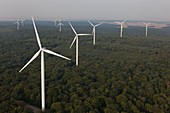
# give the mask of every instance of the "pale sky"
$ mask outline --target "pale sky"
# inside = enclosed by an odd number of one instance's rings
[[[126,19],[131,20],[138,20],[159,21],[170,21],[170,0],[0,0],[0,19],[13,18],[31,18],[31,16],[34,16],[34,18],[45,19],[59,19],[57,18],[66,19],[104,19],[115,20],[119,19],[122,20]]]

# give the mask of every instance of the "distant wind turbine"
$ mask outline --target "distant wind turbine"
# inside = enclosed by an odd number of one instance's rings
[[[54,22],[54,26],[57,26],[57,23],[55,19]]]
[[[124,36],[123,35],[123,27],[124,23],[128,20],[124,20],[123,22],[114,22],[120,25],[121,26],[120,33],[120,37]]]
[[[89,20],[88,22],[93,26],[92,36],[93,34],[93,45],[95,45],[95,37],[96,31],[96,27],[102,24],[103,23],[95,24],[97,25],[92,24]]]
[[[76,40],[76,64],[78,67],[78,40],[79,36],[87,36],[92,34],[77,34],[77,33],[73,27],[69,21],[69,23],[72,29],[76,36],[75,37],[72,42],[70,46],[70,50],[73,45]]]
[[[148,34],[148,26],[152,24],[150,23],[144,23],[143,21],[144,26],[145,24],[146,30],[146,34],[145,34],[147,38]]]
[[[17,18],[17,22],[15,22],[17,30],[19,30],[20,23],[19,22]]]
[[[24,24],[25,19],[21,19],[22,26],[23,28]]]
[[[59,31],[61,32],[61,26],[63,26],[65,25],[61,23],[60,18],[59,20],[59,24],[56,26],[59,27]]]
[[[44,78],[45,80],[44,69],[44,52],[49,54],[54,55],[58,57],[64,58],[65,59],[70,60],[70,59],[66,57],[56,53],[50,50],[46,49],[41,46],[41,44],[37,29],[33,18],[32,16],[32,20],[36,36],[39,48],[39,49],[34,55],[27,63],[19,72],[20,72],[24,69],[37,57],[38,57],[38,56],[41,52],[41,91],[42,105],[42,111],[46,110],[45,109],[45,82]]]

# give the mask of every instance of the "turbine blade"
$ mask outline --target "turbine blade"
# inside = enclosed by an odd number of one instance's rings
[[[64,26],[64,24],[60,23],[56,26],[58,27],[59,26]]]
[[[73,45],[76,39],[78,38],[77,35],[76,35],[71,44],[69,48],[70,49]]]
[[[42,48],[39,36],[37,30],[33,17],[32,16],[32,20],[35,32],[38,44],[40,48]]]
[[[114,22],[120,25],[123,23],[120,22]]]
[[[77,35],[76,31],[75,30],[71,24],[69,21],[69,23],[74,33]]]
[[[63,26],[65,25],[63,23],[59,23]]]
[[[90,34],[78,34],[78,36],[88,36],[92,34]]]
[[[67,60],[72,60],[62,55],[56,53],[50,50],[49,50],[42,48],[42,52],[43,51],[49,54],[63,58]]]
[[[143,24],[146,26],[148,26],[152,23],[147,23],[143,22]]]
[[[88,22],[94,27],[94,26],[89,20]]]
[[[39,51],[34,54],[34,55],[27,63],[19,72],[20,72],[28,66],[39,54],[41,50],[39,50]]]
[[[59,27],[61,25],[59,24],[55,27]]]
[[[100,23],[96,25],[95,26],[95,27],[99,26],[104,23]]]
[[[144,25],[147,25],[145,24],[147,23],[143,22]]]
[[[149,26],[151,23],[146,24]]]
[[[124,23],[128,20],[125,20],[121,23]]]
[[[18,20],[17,22],[14,23],[16,24],[20,25],[19,24]]]

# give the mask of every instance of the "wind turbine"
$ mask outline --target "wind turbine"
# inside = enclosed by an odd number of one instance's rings
[[[92,31],[93,39],[93,45],[95,45],[95,37],[96,27],[102,24],[103,23],[95,24],[97,25],[92,24],[89,20],[88,22],[92,25],[93,29]]]
[[[124,23],[128,20],[124,20],[123,22],[114,22],[120,25],[121,26],[120,33],[120,37],[124,36],[123,35],[123,27]]]
[[[54,26],[57,26],[56,20],[52,20],[54,21]]]
[[[75,37],[72,42],[69,49],[71,49],[71,48],[73,45],[76,40],[76,64],[78,67],[78,40],[79,36],[87,36],[92,34],[77,34],[77,33],[73,27],[69,21],[69,23],[72,29],[75,34]]]
[[[45,72],[44,67],[44,52],[49,54],[54,55],[58,57],[64,58],[65,59],[70,60],[70,59],[66,57],[56,53],[50,50],[43,48],[41,44],[39,36],[37,30],[33,17],[32,16],[32,20],[36,36],[39,48],[39,49],[34,55],[27,63],[19,72],[20,72],[24,69],[37,57],[38,57],[38,56],[41,52],[41,91],[42,105],[42,111],[46,110],[45,109],[45,81],[44,78],[45,80],[44,70]]]
[[[61,23],[60,18],[59,20],[59,24],[56,26],[59,27],[59,31],[61,32],[61,26],[65,25]]]
[[[22,26],[23,28],[24,24],[25,19],[21,19]]]
[[[17,18],[17,22],[15,22],[17,29],[18,31],[19,29],[20,24]]]
[[[146,30],[146,38],[148,35],[148,26],[152,23],[144,23],[143,21],[144,26],[145,24]]]

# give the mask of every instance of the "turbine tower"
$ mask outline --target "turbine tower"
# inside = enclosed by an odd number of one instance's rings
[[[120,33],[120,37],[124,36],[123,35],[123,27],[124,23],[128,20],[124,20],[123,22],[114,22],[120,25],[121,26]]]
[[[56,26],[59,27],[59,31],[61,32],[61,26],[63,26],[65,25],[61,23],[60,18],[59,20],[59,24]]]
[[[18,18],[16,22],[15,22],[17,30],[19,30],[19,28],[20,24]]]
[[[71,49],[71,48],[73,45],[76,40],[76,64],[78,67],[78,40],[79,36],[87,36],[92,34],[77,34],[77,33],[73,27],[69,21],[69,23],[72,29],[75,34],[75,37],[72,42],[69,49]]]
[[[93,29],[92,31],[93,39],[93,45],[95,45],[95,36],[96,34],[95,35],[96,31],[96,27],[102,24],[103,23],[95,24],[97,25],[92,24],[89,20],[88,22],[92,25]]]
[[[143,21],[144,26],[145,24],[146,30],[146,34],[145,34],[147,38],[148,34],[148,26],[152,23],[144,23]]]
[[[44,78],[45,80],[44,69],[44,52],[55,56],[60,57],[65,59],[70,60],[70,59],[66,57],[56,53],[50,50],[43,48],[41,44],[39,36],[37,30],[33,17],[32,16],[32,20],[36,36],[39,48],[39,49],[34,55],[27,63],[19,72],[20,72],[24,69],[37,57],[38,57],[38,56],[41,52],[41,92],[42,106],[42,111],[46,110],[45,109],[45,82]]]

